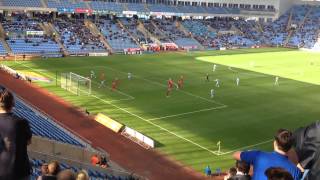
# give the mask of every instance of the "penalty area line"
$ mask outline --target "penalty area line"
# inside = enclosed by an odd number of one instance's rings
[[[196,113],[209,111],[214,110],[226,108],[228,107],[225,105],[216,107],[208,108],[207,108],[199,110],[187,112],[178,114],[171,115],[155,118],[147,119],[147,121],[153,121],[163,119],[174,117],[184,116],[185,115],[194,114]]]
[[[223,155],[225,155],[236,152],[237,151],[246,149],[258,146],[269,143],[275,140],[273,139],[269,139],[269,140],[254,144],[242,147],[235,149],[225,152],[221,152],[215,151],[215,154],[216,152],[218,156]]]

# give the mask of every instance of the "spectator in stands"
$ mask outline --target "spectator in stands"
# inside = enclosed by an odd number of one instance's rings
[[[58,162],[57,161],[53,161],[49,163],[48,168],[48,174],[42,177],[44,178],[41,180],[55,180],[57,179],[57,175],[60,171],[60,166]]]
[[[320,179],[320,121],[317,121],[305,127],[302,127],[298,129],[293,133],[294,145],[296,151],[298,156],[299,162],[299,163],[304,169],[308,169],[310,170],[306,173],[305,180],[309,180]]]
[[[66,169],[58,173],[57,178],[57,180],[76,180],[76,177],[73,171],[69,169]]]
[[[83,170],[82,170],[78,172],[76,178],[76,180],[89,180],[89,176],[87,171]]]
[[[0,97],[0,179],[13,179],[17,180],[28,179],[31,172],[30,164],[27,152],[27,145],[31,144],[31,139],[32,135],[31,132],[30,127],[27,121],[16,116],[11,113],[14,106],[14,97],[12,93],[5,89],[1,88]]]
[[[301,171],[297,168],[295,164],[291,162],[288,158],[287,153],[291,149],[293,144],[292,138],[292,134],[289,130],[281,129],[277,131],[273,144],[274,148],[274,152],[250,151],[238,152],[234,153],[234,159],[244,161],[247,163],[253,165],[253,180],[266,180],[267,178],[264,173],[268,168],[273,167],[280,167],[286,169],[293,176],[295,180],[301,179]]]
[[[102,168],[107,168],[108,167],[107,160],[106,156],[102,155],[104,156],[101,156],[100,165]]]
[[[265,172],[265,174],[268,178],[268,180],[293,180],[293,178],[291,174],[289,172],[282,168],[278,168],[270,167],[272,168],[268,168]]]
[[[211,176],[212,171],[211,170],[210,166],[208,165],[205,169],[205,175],[207,176]]]
[[[94,154],[91,158],[91,164],[95,166],[99,166],[100,162],[99,158],[97,154]]]
[[[249,175],[250,165],[242,161],[236,161],[236,172],[232,177],[228,177],[227,180],[251,180],[251,176]]]
[[[42,180],[42,177],[48,174],[48,164],[47,163],[43,163],[41,167],[41,175],[36,179],[38,180]]]
[[[237,173],[237,169],[233,167],[231,168],[230,168],[227,174],[224,178],[224,180],[228,180],[234,177],[234,175],[235,177]]]

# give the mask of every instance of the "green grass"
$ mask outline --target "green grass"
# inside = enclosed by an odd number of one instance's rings
[[[153,138],[157,143],[157,150],[199,171],[209,164],[214,168],[220,167],[226,169],[234,164],[230,153],[239,149],[257,149],[272,150],[270,141],[278,128],[285,128],[294,129],[320,118],[320,112],[318,106],[320,102],[320,61],[319,54],[287,49],[279,49],[258,49],[180,53],[174,53],[128,56],[118,55],[107,57],[71,57],[60,59],[55,59],[5,63],[16,69],[36,72],[52,79],[52,83],[38,83],[43,87],[78,106],[85,107],[93,113],[103,112],[115,119]],[[98,79],[93,81],[93,96],[76,96],[56,86],[55,78],[56,73],[67,72],[71,71],[88,77],[91,69],[97,73],[105,71],[108,87],[115,77],[120,78],[119,92],[111,92],[108,88],[101,89],[97,88]],[[170,97],[166,99],[166,81],[170,77],[176,81],[181,74],[185,77],[185,86],[183,90],[174,90]],[[213,152],[217,150],[216,143],[221,140],[221,152],[226,154],[218,156]],[[209,94],[211,87],[216,89],[216,98],[210,99]],[[216,88],[213,80],[217,78],[221,80],[221,88]],[[279,86],[274,86],[274,76],[280,76]],[[235,87],[235,77],[240,77],[240,87]],[[134,77],[131,81],[127,79],[127,72],[133,73]],[[205,73],[210,73],[210,82],[205,81]],[[212,64],[217,64],[217,70],[212,72]]]

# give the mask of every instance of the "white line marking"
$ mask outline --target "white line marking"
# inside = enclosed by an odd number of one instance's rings
[[[176,117],[185,115],[197,113],[202,112],[214,110],[226,108],[228,106],[218,106],[220,107],[215,107],[203,109],[195,111],[194,111],[183,113],[172,115],[165,116],[156,118],[148,119],[147,120],[147,121],[151,121],[163,119],[172,117]]]
[[[133,113],[118,106],[111,103],[113,101],[107,101],[98,97],[94,95],[89,95],[97,99],[114,107],[127,113],[144,121],[160,129],[169,133],[196,146],[202,149],[207,151],[212,154],[219,156],[222,155],[229,154],[238,150],[256,146],[260,145],[265,144],[272,141],[272,140],[265,141],[260,143],[239,148],[238,148],[234,150],[222,153],[221,152],[219,153],[215,151],[213,151],[203,146],[179,135],[175,133],[152,122],[150,121],[155,119],[156,118],[148,120],[140,116]],[[180,114],[174,115],[170,115],[173,117],[183,115],[188,113],[182,113]],[[223,106],[219,107],[214,107],[217,108],[226,108],[227,106],[228,105],[220,104]],[[25,65],[21,64],[22,65],[32,70],[36,71],[38,71],[34,69]],[[195,112],[188,112],[189,114],[193,113],[197,113]],[[163,87],[163,84],[159,83],[156,84],[161,84]],[[206,111],[204,110],[198,110],[201,111]],[[162,118],[167,118],[165,117],[159,117]],[[210,108],[208,109],[212,109],[214,108]],[[198,96],[201,98],[203,97]]]
[[[89,95],[97,99],[114,107],[129,114],[142,120],[152,125],[173,135],[190,143],[202,149],[207,151],[212,154],[217,155],[215,152],[190,140],[183,137],[173,132],[172,132],[165,128],[161,127],[161,126],[154,123],[144,118],[129,111],[125,109],[113,104],[110,102],[100,98],[94,95]],[[31,69],[34,70],[34,69],[27,66],[26,67]]]
[[[270,140],[265,141],[255,144],[242,147],[229,151],[221,153],[220,151],[219,155],[224,155],[232,153],[237,151],[240,150],[249,149],[247,148],[255,147],[260,145],[269,143],[270,142],[274,141],[274,139],[270,139]]]
[[[23,66],[32,70],[40,73],[46,76],[48,76],[53,79],[57,78],[52,75],[49,75],[49,73],[43,74],[44,71],[47,71],[45,70],[43,70],[35,69],[24,64],[19,62],[15,62]],[[120,99],[116,100],[112,100],[109,102],[124,101],[136,99],[134,97],[119,90],[116,90],[117,93],[118,91],[118,93],[128,97],[129,98]],[[92,81],[94,84],[99,85],[99,83],[94,81]],[[110,90],[112,89],[110,87],[106,87]],[[58,80],[60,81],[59,78]],[[97,65],[96,67],[98,67]]]

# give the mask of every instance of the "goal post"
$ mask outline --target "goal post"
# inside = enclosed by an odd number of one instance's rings
[[[91,93],[91,79],[85,77],[75,73],[71,72],[67,73],[61,73],[60,82],[61,88],[65,89],[70,92],[77,95],[90,95]]]

